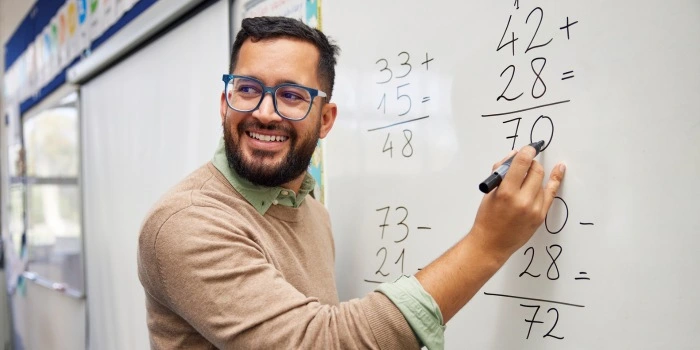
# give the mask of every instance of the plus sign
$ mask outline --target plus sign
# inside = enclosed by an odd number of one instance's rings
[[[560,27],[561,30],[566,29],[567,35],[567,40],[569,40],[570,39],[569,30],[570,27],[575,24],[579,22],[577,21],[572,22],[574,23],[569,23],[569,18],[567,15],[566,20],[566,25],[562,27]]]
[[[429,70],[429,63],[435,59],[433,58],[429,58],[429,56],[427,52],[426,53],[426,59],[420,64],[424,64],[426,68],[426,70]]]

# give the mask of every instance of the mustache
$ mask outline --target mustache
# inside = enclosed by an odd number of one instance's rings
[[[271,131],[281,131],[287,134],[294,134],[294,130],[292,127],[285,124],[276,122],[267,124],[264,124],[257,120],[253,119],[249,119],[240,123],[238,127],[239,131],[244,131],[250,129],[257,129]]]

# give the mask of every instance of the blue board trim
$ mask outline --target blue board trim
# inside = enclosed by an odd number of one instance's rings
[[[38,0],[5,44],[5,66],[3,70],[7,71],[37,38],[58,12],[65,2],[53,0]],[[90,43],[90,50],[94,50],[106,42],[114,35],[151,6],[159,0],[140,0],[130,9],[122,15],[120,19],[101,35]],[[80,61],[82,57],[78,56],[51,81],[41,88],[38,94],[28,98],[20,103],[20,116],[28,110],[37,104],[44,98],[65,83],[67,70]]]
[[[5,46],[5,72],[15,62],[50,22],[65,2],[53,0],[38,0],[32,7],[28,13],[12,35],[8,40]]]

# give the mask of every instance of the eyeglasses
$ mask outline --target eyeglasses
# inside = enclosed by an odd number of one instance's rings
[[[265,94],[269,92],[273,98],[273,104],[276,112],[282,117],[286,119],[297,121],[305,119],[311,109],[313,101],[316,96],[324,97],[328,96],[323,91],[291,83],[286,83],[271,87],[266,86],[259,80],[249,77],[228,74],[224,74],[222,79],[225,84],[225,94],[228,106],[234,110],[241,112],[251,112],[258,109],[264,98]]]

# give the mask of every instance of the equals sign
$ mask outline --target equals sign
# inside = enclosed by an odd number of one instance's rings
[[[423,103],[430,101],[430,97],[426,96],[427,97],[423,97],[422,102]]]
[[[561,80],[564,80],[569,79],[574,77],[573,72],[575,71],[571,70],[573,71],[568,71],[563,73],[563,76]]]
[[[583,275],[585,276],[581,277],[575,277],[575,280],[590,280],[590,278],[584,275],[587,275],[587,272],[581,272],[578,274]]]

